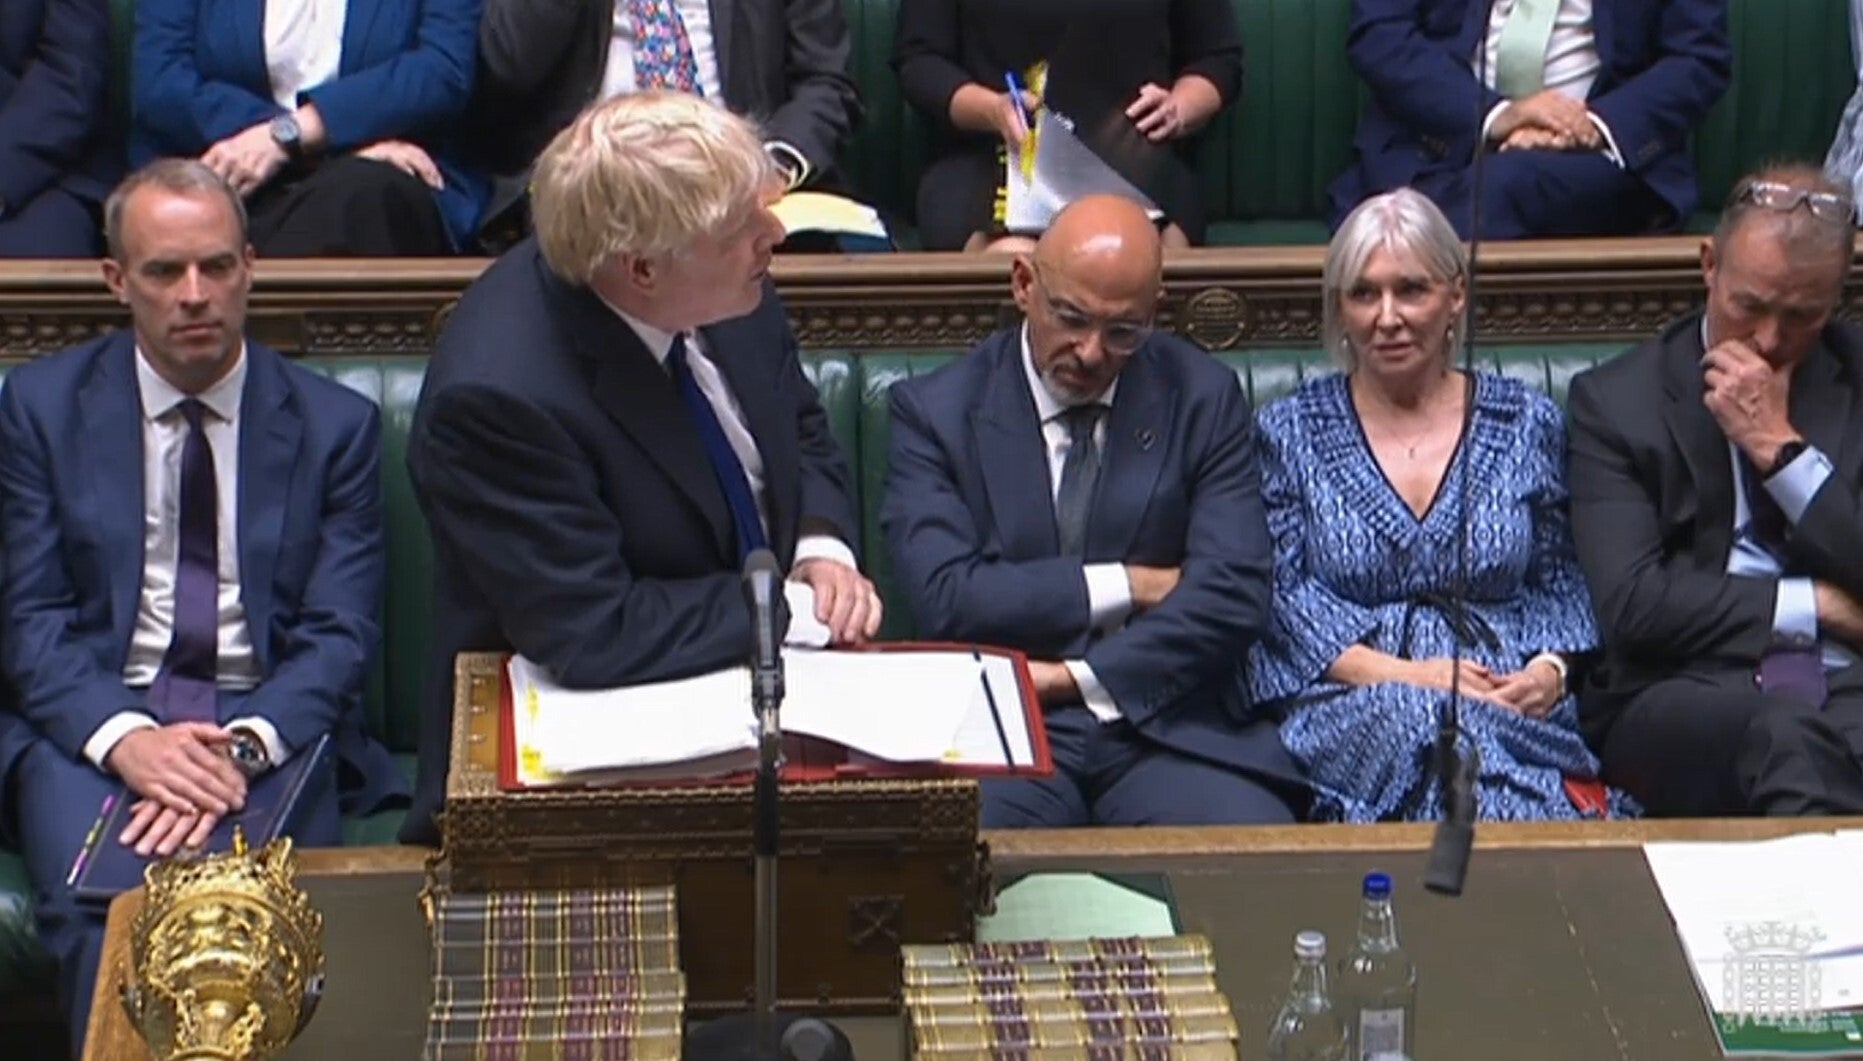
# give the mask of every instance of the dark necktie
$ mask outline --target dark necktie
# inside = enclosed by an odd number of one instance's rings
[[[684,335],[676,335],[666,360],[667,367],[697,430],[731,514],[738,544],[740,561],[756,550],[769,547],[745,470],[731,446],[716,412],[695,379],[688,363]]]
[[[178,500],[178,547],[171,642],[149,694],[150,707],[162,722],[217,721],[216,680],[218,635],[218,594],[217,503],[214,458],[203,428],[204,405],[191,397],[177,406],[189,427],[182,451]]]
[[[1762,691],[1793,697],[1820,707],[1828,697],[1828,687],[1820,650],[1816,647],[1781,646],[1770,648],[1760,659],[1757,677]],[[1786,543],[1788,522],[1783,511],[1765,488],[1762,474],[1742,454],[1740,458],[1742,486],[1749,513],[1749,533],[1754,542],[1771,555],[1785,574],[1790,574]]]
[[[1083,556],[1092,499],[1101,469],[1101,455],[1095,429],[1106,409],[1105,405],[1095,403],[1071,407],[1058,415],[1069,434],[1070,445],[1063,462],[1056,502],[1056,518],[1061,555]]]

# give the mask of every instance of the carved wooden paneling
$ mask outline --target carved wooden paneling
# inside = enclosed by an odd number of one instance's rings
[[[1483,248],[1474,295],[1481,335],[1502,342],[1639,339],[1700,302],[1699,241],[1690,237],[1497,244]],[[1017,316],[1008,288],[1009,260],[993,255],[895,254],[891,255],[779,258],[773,270],[801,343],[808,348],[952,348],[970,345]],[[463,290],[488,263],[484,260],[278,261],[260,263],[248,313],[253,336],[288,352],[320,356],[376,356],[427,351]],[[1211,349],[1316,345],[1321,321],[1321,247],[1211,248],[1174,254],[1168,261],[1160,324],[1181,330]],[[0,262],[0,359],[17,360],[57,349],[126,323],[126,313],[107,291],[93,262]],[[1863,321],[1863,286],[1854,277],[1842,313]]]

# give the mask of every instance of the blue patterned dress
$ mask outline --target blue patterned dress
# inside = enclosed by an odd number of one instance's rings
[[[1436,818],[1442,803],[1429,766],[1443,692],[1395,683],[1352,687],[1329,681],[1323,673],[1344,649],[1355,643],[1411,660],[1450,656],[1452,640],[1449,600],[1455,592],[1460,464],[1469,462],[1468,621],[1463,652],[1498,673],[1512,673],[1539,651],[1580,652],[1594,648],[1598,635],[1569,535],[1563,479],[1564,425],[1555,403],[1514,379],[1478,373],[1472,420],[1434,502],[1419,519],[1384,477],[1365,439],[1342,374],[1312,380],[1259,414],[1264,496],[1275,551],[1273,616],[1268,634],[1250,651],[1250,684],[1256,702],[1286,710],[1281,739],[1312,778],[1316,817],[1357,821]],[[1479,812],[1487,820],[1580,817],[1564,789],[1564,777],[1597,778],[1598,764],[1577,733],[1575,700],[1568,695],[1541,721],[1465,695],[1460,723],[1480,754]],[[1610,793],[1612,815],[1636,812],[1626,796]]]

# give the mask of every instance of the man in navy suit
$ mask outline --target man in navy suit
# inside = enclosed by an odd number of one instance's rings
[[[1026,650],[1057,765],[1055,777],[985,782],[984,827],[1290,822],[1305,790],[1271,720],[1251,715],[1239,672],[1248,645],[1268,623],[1270,554],[1248,403],[1234,374],[1189,341],[1151,330],[1162,278],[1159,236],[1143,210],[1125,199],[1088,196],[1059,213],[1031,256],[1016,257],[1011,289],[1027,323],[996,334],[956,363],[893,387],[890,480],[881,516],[896,572],[921,631],[931,638],[990,643]]]
[[[96,213],[118,171],[117,152],[109,137],[107,88],[111,60],[108,0],[9,0],[0,6],[0,258],[90,257],[98,253],[99,241]]]
[[[1678,227],[1696,207],[1697,189],[1687,142],[1729,83],[1731,62],[1724,0],[1355,0],[1348,38],[1348,59],[1370,90],[1355,138],[1356,160],[1331,186],[1334,227],[1364,198],[1407,185],[1431,197],[1466,238],[1478,210],[1481,236],[1498,239],[1623,234]],[[1485,151],[1479,201],[1472,163]]]
[[[409,468],[435,544],[435,630],[424,698],[416,802],[402,839],[432,843],[448,770],[454,657],[464,650],[515,650],[571,688],[600,688],[688,676],[741,663],[753,635],[739,575],[748,552],[768,547],[788,570],[789,639],[815,644],[863,641],[878,629],[881,602],[854,562],[855,519],[847,471],[767,273],[782,228],[767,208],[782,186],[753,126],[714,103],[677,92],[641,92],[597,103],[557,136],[538,161],[533,193],[536,234],[508,251],[463,295],[431,357],[409,442]]]
[[[104,910],[76,899],[67,876],[105,797],[126,786],[136,808],[124,833],[101,840],[158,856],[204,841],[218,819],[243,805],[251,781],[330,734],[337,753],[298,810],[301,844],[340,843],[339,810],[373,811],[397,796],[394,764],[362,731],[360,699],[376,637],[384,563],[379,475],[379,414],[369,401],[242,336],[252,259],[238,196],[197,161],[168,160],[134,174],[106,202],[106,282],[130,309],[134,326],[16,368],[0,392],[0,542],[5,549],[4,663],[19,700],[0,723],[0,792],[9,793],[46,943],[60,967],[60,985],[79,1044],[98,962]]]

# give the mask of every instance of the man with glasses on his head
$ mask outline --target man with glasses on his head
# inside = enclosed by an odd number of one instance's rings
[[[1014,260],[1011,292],[1027,320],[931,375],[899,383],[891,390],[890,480],[881,516],[899,585],[924,637],[1007,645],[1027,652],[1058,770],[1052,778],[985,781],[983,823],[987,827],[1289,822],[1305,802],[1305,784],[1281,746],[1274,722],[1250,715],[1238,668],[1248,645],[1268,623],[1270,555],[1248,404],[1233,374],[1187,340],[1151,328],[1162,282],[1160,238],[1142,208],[1122,198],[1082,198],[1059,213],[1032,253]]]
[[[1832,320],[1852,261],[1855,206],[1847,191],[1810,166],[1770,168],[1739,182],[1702,257],[1708,304],[1640,347],[1576,378],[1570,390],[1572,522],[1578,551],[1603,631],[1606,657],[1581,696],[1581,724],[1603,760],[1606,781],[1629,790],[1655,815],[1863,813],[1863,520],[1863,330]]]

